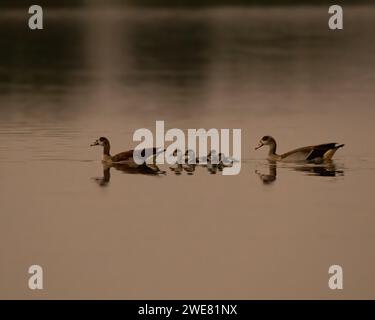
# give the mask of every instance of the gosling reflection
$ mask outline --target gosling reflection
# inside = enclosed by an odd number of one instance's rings
[[[196,165],[194,164],[186,164],[176,163],[168,168],[176,175],[181,175],[184,170],[188,175],[193,175],[195,171]]]
[[[189,175],[193,175],[194,174],[196,165],[194,164],[184,164],[183,167],[184,171]]]
[[[108,185],[110,181],[111,177],[110,171],[112,167],[119,171],[126,174],[135,174],[155,176],[161,175],[165,175],[167,172],[160,170],[159,167],[153,164],[146,164],[134,166],[127,164],[103,164],[103,177],[92,178],[99,186],[104,187]]]
[[[172,172],[174,172],[175,175],[181,175],[183,171],[183,165],[179,163],[175,163],[175,164],[169,167]]]
[[[316,165],[314,164],[299,164],[292,166],[282,166],[278,168],[291,169],[295,171],[302,172],[310,176],[333,177],[344,176],[344,170],[338,168],[334,162],[330,161],[323,164]],[[264,184],[271,184],[275,182],[277,177],[277,163],[273,161],[269,161],[267,167],[268,165],[268,173],[263,173],[256,169],[255,172],[259,177]]]

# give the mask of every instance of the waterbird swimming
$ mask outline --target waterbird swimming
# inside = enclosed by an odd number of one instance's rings
[[[344,146],[344,144],[330,143],[316,145],[303,147],[290,151],[280,155],[277,154],[276,151],[277,146],[276,141],[273,137],[269,136],[265,136],[259,141],[259,145],[254,149],[256,150],[260,148],[265,145],[269,146],[269,151],[267,159],[273,161],[302,161],[316,163],[320,163],[326,161],[330,161],[335,153],[338,149]]]
[[[103,155],[102,162],[107,164],[118,163],[125,163],[129,165],[139,166],[135,160],[135,158],[145,157],[147,155],[155,157],[166,150],[155,148],[151,148],[140,150],[130,150],[119,153],[111,157],[110,150],[111,146],[109,140],[105,137],[101,137],[93,142],[90,146],[98,146],[98,145],[103,147]]]

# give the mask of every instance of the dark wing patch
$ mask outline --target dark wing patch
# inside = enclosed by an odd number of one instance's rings
[[[157,151],[157,148],[155,147],[152,148],[142,149],[141,154],[142,157],[145,157],[146,153],[146,151],[150,152],[150,154],[155,155]]]
[[[134,154],[134,150],[129,150],[115,155],[112,157],[112,161],[115,162],[119,162],[124,161],[133,160]],[[150,152],[152,155],[156,154],[157,150],[157,148],[150,148],[146,149],[142,149],[138,154],[137,152],[138,156],[140,154],[143,158],[146,154],[146,150]]]
[[[133,158],[133,150],[129,150],[129,151],[122,152],[113,156],[112,159],[113,163],[114,162],[126,161],[129,160]]]
[[[327,143],[329,144],[324,144],[318,145],[313,147],[310,153],[307,157],[306,160],[312,160],[318,158],[323,158],[324,155],[328,150],[336,148],[336,144],[338,143]]]

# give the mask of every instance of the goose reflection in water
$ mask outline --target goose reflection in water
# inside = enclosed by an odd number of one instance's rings
[[[277,173],[277,167],[275,162],[273,162],[268,164],[269,172],[268,174],[264,174],[260,172],[257,170],[255,170],[256,175],[257,174],[264,184],[269,184],[273,183],[276,179]]]
[[[111,177],[110,169],[113,168],[126,174],[135,174],[155,176],[164,175],[167,173],[159,169],[159,167],[153,164],[146,164],[134,166],[127,164],[103,164],[103,177],[92,178],[96,183],[102,187],[107,186],[110,181]]]
[[[293,166],[280,166],[280,168],[284,168],[305,173],[310,176],[333,177],[344,176],[344,169],[338,169],[336,164],[332,161],[322,164],[317,165],[313,164],[297,164]],[[261,173],[259,170],[255,170],[255,172],[259,177],[264,184],[271,184],[275,182],[277,177],[277,165],[275,161],[269,161],[268,166],[268,173]]]

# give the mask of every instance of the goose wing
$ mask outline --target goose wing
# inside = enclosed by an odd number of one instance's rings
[[[328,143],[324,144],[316,145],[312,146],[308,146],[296,149],[288,152],[280,156],[284,160],[288,160],[307,161],[312,160],[318,158],[323,158],[324,154],[329,150],[335,148],[336,148],[337,143]]]
[[[146,155],[146,151],[150,156],[154,156],[158,154],[165,150],[163,150],[156,148],[148,148],[137,151],[131,150],[119,153],[113,156],[112,159],[113,162],[132,161],[134,160],[134,157],[139,157],[139,156],[143,157]]]
[[[306,159],[311,152],[313,147],[314,146],[306,146],[308,147],[304,147],[293,150],[288,152],[281,155],[281,159],[287,161],[302,161],[306,160]]]
[[[136,167],[126,164],[121,164],[114,164],[111,166],[118,170],[128,174],[139,174],[152,175],[156,175],[165,173],[166,172],[160,170],[156,165],[144,165],[136,166]]]
[[[337,143],[326,143],[328,144],[324,144],[318,145],[313,147],[311,151],[307,157],[306,160],[312,160],[318,158],[323,158],[326,152],[329,150],[336,148]]]
[[[133,154],[134,150],[127,150],[129,151],[122,152],[117,154],[112,157],[112,161],[115,162],[119,162],[132,160],[133,158]]]

